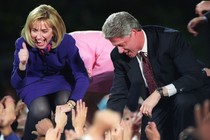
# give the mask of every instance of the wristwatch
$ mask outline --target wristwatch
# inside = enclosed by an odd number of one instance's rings
[[[159,87],[156,89],[158,93],[159,93],[161,97],[164,97],[163,90],[163,88],[161,87]]]

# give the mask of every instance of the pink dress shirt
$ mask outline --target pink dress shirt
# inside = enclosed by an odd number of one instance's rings
[[[110,55],[111,52],[114,47],[109,40],[105,39],[101,31],[95,31],[89,30],[91,31],[78,31],[72,32],[70,33],[76,41],[76,45],[79,49],[79,53],[84,63],[89,75],[91,81],[88,90],[88,92],[109,93],[110,88],[112,83],[113,75],[113,71],[114,69],[113,64],[111,60]]]

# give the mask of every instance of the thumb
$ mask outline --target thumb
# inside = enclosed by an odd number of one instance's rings
[[[30,133],[38,136],[38,132],[37,131],[33,131]]]
[[[22,45],[23,49],[26,50],[27,50],[27,48],[25,42],[23,42]]]

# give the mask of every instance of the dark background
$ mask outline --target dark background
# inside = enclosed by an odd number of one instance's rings
[[[210,54],[209,56],[210,48],[210,33],[208,25],[203,25],[199,27],[200,33],[198,37],[194,37],[188,32],[186,27],[190,19],[196,16],[194,10],[196,4],[200,2],[200,0],[177,0],[173,1],[169,0],[36,0],[13,0],[0,5],[0,22],[1,26],[0,31],[0,88],[1,95],[9,90],[13,90],[10,84],[10,74],[12,70],[13,57],[14,47],[14,43],[16,39],[20,36],[20,32],[24,24],[26,19],[29,12],[36,7],[41,4],[48,4],[54,7],[59,12],[63,19],[66,24],[67,32],[79,30],[100,30],[105,20],[111,13],[121,11],[126,11],[132,14],[139,20],[141,25],[155,24],[160,25],[171,27],[175,29],[180,30],[191,45],[194,51],[197,58],[209,65],[210,63]]]

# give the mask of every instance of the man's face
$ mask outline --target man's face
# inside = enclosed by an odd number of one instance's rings
[[[119,53],[124,53],[130,57],[131,57],[131,58],[136,56],[138,52],[139,48],[138,46],[139,46],[137,41],[134,35],[135,34],[132,30],[131,33],[127,36],[120,38],[122,37],[117,37],[111,38],[109,39],[113,46],[116,46],[118,49]]]

